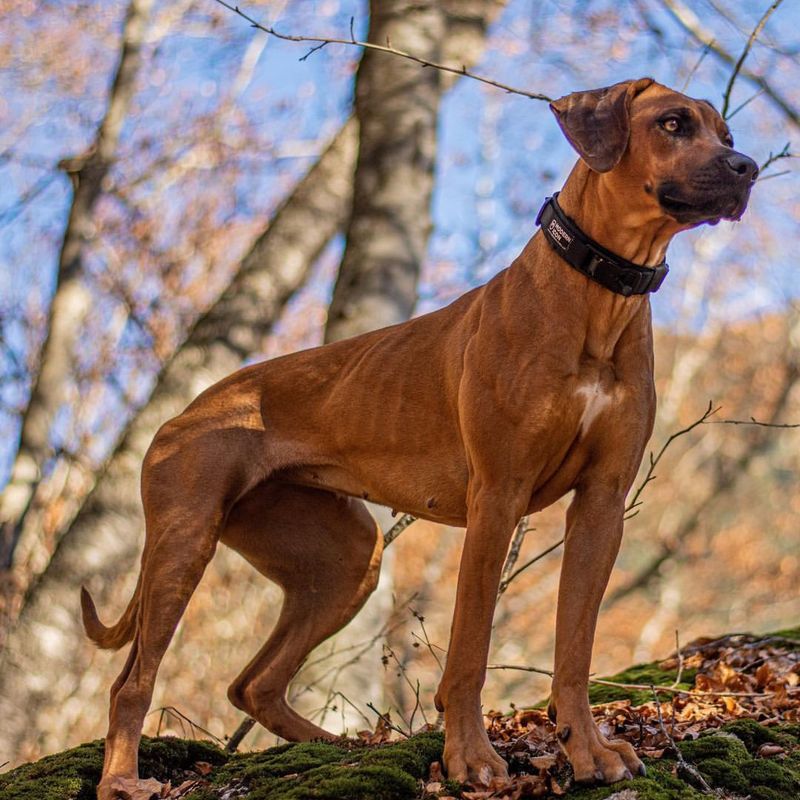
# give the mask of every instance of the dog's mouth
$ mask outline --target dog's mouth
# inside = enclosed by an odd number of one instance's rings
[[[731,189],[701,196],[688,194],[675,183],[667,182],[658,187],[657,197],[661,208],[680,224],[697,225],[704,223],[715,225],[721,220],[739,220],[746,209],[749,196],[749,187],[745,191]]]

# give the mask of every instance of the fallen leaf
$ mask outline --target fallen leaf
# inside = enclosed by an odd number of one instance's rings
[[[774,743],[764,743],[758,748],[757,755],[762,758],[769,758],[786,754],[786,750],[781,746]]]

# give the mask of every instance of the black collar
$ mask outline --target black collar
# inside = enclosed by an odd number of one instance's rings
[[[574,221],[564,214],[557,201],[558,192],[546,199],[536,218],[536,225],[541,225],[542,231],[555,252],[576,270],[613,292],[626,296],[658,291],[669,270],[666,260],[654,267],[641,266],[618,256],[603,247],[584,234]]]

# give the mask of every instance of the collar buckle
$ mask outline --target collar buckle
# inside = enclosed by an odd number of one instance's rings
[[[575,269],[611,291],[627,297],[655,292],[660,288],[669,270],[665,261],[654,267],[647,267],[624,259],[607,250],[584,234],[572,220],[565,215],[558,204],[557,194],[546,198],[536,217],[536,225],[542,227],[542,232],[552,248]]]

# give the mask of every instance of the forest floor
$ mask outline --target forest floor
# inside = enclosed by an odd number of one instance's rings
[[[143,739],[140,755],[140,774],[166,782],[161,797],[190,800],[302,800],[321,797],[330,800],[411,800],[436,797],[469,800],[513,800],[564,797],[568,800],[692,800],[709,796],[729,800],[798,800],[800,796],[800,627],[760,636],[740,634],[694,641],[666,660],[637,666],[592,685],[590,693],[594,716],[605,736],[631,741],[648,768],[647,776],[609,786],[577,786],[543,706],[487,714],[487,728],[493,744],[509,763],[511,779],[459,786],[441,777],[443,733],[429,729],[406,739],[385,724],[353,741],[283,745],[259,752],[230,755],[210,742],[169,738]],[[0,775],[0,800],[92,800],[102,764],[103,741],[95,741]]]

